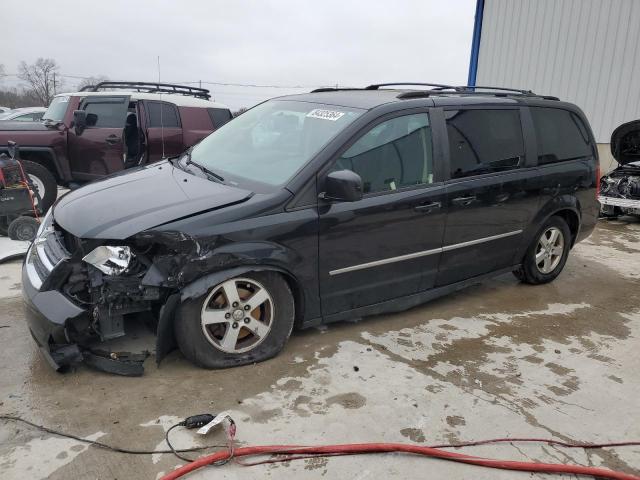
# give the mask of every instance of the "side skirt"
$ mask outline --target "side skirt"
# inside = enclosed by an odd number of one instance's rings
[[[382,302],[325,316],[321,318],[312,319],[301,326],[304,328],[346,320],[353,321],[363,317],[391,313],[401,312],[440,297],[482,282],[485,280],[510,272],[521,266],[518,264],[448,285],[443,286]]]

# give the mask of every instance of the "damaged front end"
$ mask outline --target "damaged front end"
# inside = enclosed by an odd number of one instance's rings
[[[623,124],[614,130],[611,139],[611,151],[619,166],[607,175],[603,176],[600,181],[600,191],[599,198],[602,214],[606,216],[631,215],[640,215],[640,120]]]
[[[32,333],[49,362],[58,370],[83,362],[98,369],[122,375],[139,375],[143,373],[142,362],[149,355],[108,352],[94,348],[95,344],[125,336],[125,319],[134,315],[142,319],[151,319],[158,332],[156,355],[158,363],[173,347],[172,316],[179,299],[178,291],[185,279],[175,272],[183,271],[185,261],[199,249],[198,244],[184,235],[164,232],[159,234],[147,233],[134,236],[130,239],[113,241],[78,238],[56,225],[50,213],[44,220],[36,238],[27,255],[23,271],[23,291],[29,324]]]

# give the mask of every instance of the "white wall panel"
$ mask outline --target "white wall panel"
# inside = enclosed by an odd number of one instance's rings
[[[562,99],[576,104],[585,111],[599,143],[607,143],[614,128],[624,122],[640,118],[640,0],[485,0],[476,84],[530,89],[537,93],[557,96]]]

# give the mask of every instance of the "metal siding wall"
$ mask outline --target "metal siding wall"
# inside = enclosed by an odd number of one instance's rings
[[[640,118],[640,0],[485,0],[481,40],[476,84],[531,89],[537,93],[557,96],[562,99],[576,104],[585,111],[599,143],[607,143],[614,128],[624,122]]]

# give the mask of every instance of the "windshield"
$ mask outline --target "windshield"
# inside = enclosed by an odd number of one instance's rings
[[[284,184],[335,136],[361,114],[362,110],[335,106],[293,101],[276,100],[266,102],[242,114],[211,134],[193,149],[191,157],[192,161],[225,178],[229,176],[258,182],[274,186]]]
[[[62,122],[65,114],[70,97],[68,96],[59,96],[54,98],[46,111],[43,116],[41,120],[49,120],[57,122]]]

